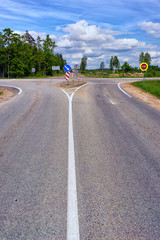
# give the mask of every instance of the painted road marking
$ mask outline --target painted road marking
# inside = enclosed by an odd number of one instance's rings
[[[112,83],[108,82],[102,83],[104,82],[100,83],[92,82],[88,82],[88,84],[99,85],[116,85],[118,83]]]
[[[20,92],[18,93],[19,95],[22,94],[22,89],[18,87],[9,85],[1,85],[0,83],[0,86],[5,87],[10,87],[18,90]]]
[[[72,108],[72,100],[75,93],[77,91],[81,88],[88,84],[85,84],[76,89],[75,92],[73,92],[70,96],[63,88],[62,90],[66,95],[68,97],[69,103],[69,122],[68,141],[68,194],[67,213],[67,240],[79,240],[80,238],[79,233],[79,229],[78,210],[77,194],[76,179],[76,174],[75,159],[74,142],[73,127]]]
[[[117,83],[119,84],[117,85],[120,90],[126,95],[131,98],[132,98],[132,96],[123,90],[120,86],[120,84],[123,82],[119,82],[121,83]]]
[[[110,103],[114,105],[116,104],[113,100],[109,98]]]

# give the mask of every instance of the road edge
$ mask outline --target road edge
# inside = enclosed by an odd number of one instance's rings
[[[154,109],[160,111],[160,99],[147,92],[146,92],[140,88],[136,87],[130,84],[133,82],[121,82],[121,89],[125,92],[133,97],[150,106]]]

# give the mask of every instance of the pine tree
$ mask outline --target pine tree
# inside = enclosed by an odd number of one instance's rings
[[[100,65],[100,69],[103,70],[104,70],[105,66],[104,62],[102,61]]]
[[[32,46],[35,44],[35,40],[29,33],[27,29],[26,32],[24,35],[24,41],[27,42]]]

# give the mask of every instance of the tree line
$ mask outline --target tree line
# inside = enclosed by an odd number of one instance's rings
[[[128,72],[133,70],[133,67],[132,66],[128,64],[129,63],[125,61],[123,65],[120,65],[120,62],[118,57],[116,56],[111,56],[110,61],[109,67],[111,71],[115,72],[116,68],[118,70],[120,69],[125,72]],[[151,64],[151,60],[152,62],[150,54],[147,51],[146,53],[142,52],[141,52],[139,56],[139,63],[145,62],[148,63],[149,67]],[[80,70],[83,72],[84,71],[85,71],[87,64],[87,58],[85,55],[81,60]],[[105,65],[103,61],[100,64],[100,70],[104,70],[105,69]]]
[[[134,68],[130,67],[132,66],[128,64],[129,63],[125,61],[123,65],[121,66],[120,66],[120,62],[117,56],[112,57],[114,56],[112,56],[110,59],[110,70],[115,71],[115,69],[119,69],[118,70],[121,68],[122,71],[127,72],[132,70]],[[146,53],[142,52],[141,52],[139,56],[139,63],[145,62],[148,63],[149,67],[151,64],[151,57],[149,53],[147,51]],[[100,67],[101,69],[101,64]]]
[[[54,51],[57,46],[54,41],[50,38],[49,34],[45,37],[47,38],[43,40],[38,36],[36,40],[26,31],[26,32],[23,36],[13,32],[10,28],[6,28],[0,34],[0,77],[4,78],[6,77],[11,78],[32,76],[32,68],[35,68],[36,74],[38,76],[53,75],[52,66],[60,66],[61,71],[63,71],[63,67],[66,63],[66,60],[64,60],[62,54],[54,54]]]

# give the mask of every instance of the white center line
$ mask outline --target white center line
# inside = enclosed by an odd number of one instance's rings
[[[76,89],[75,92],[73,92],[70,96],[63,88],[62,90],[67,96],[69,100],[69,123],[68,142],[68,195],[67,214],[67,240],[78,240],[80,239],[79,230],[78,209],[77,195],[76,180],[76,171],[75,160],[74,141],[73,128],[72,109],[72,100],[75,93],[78,90],[82,87],[86,85],[87,84],[85,84]]]

